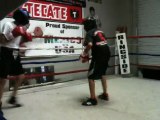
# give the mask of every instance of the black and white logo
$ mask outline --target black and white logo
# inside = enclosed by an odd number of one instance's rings
[[[75,9],[72,9],[70,12],[70,16],[74,19],[78,19],[79,17],[79,11]]]

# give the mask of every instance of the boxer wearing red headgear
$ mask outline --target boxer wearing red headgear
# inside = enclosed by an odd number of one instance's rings
[[[9,103],[15,106],[19,107],[22,105],[18,103],[16,97],[18,88],[25,76],[24,75],[24,71],[22,67],[21,60],[19,54],[19,48],[20,44],[22,41],[24,39],[28,41],[32,41],[32,37],[30,33],[28,33],[26,28],[28,27],[30,18],[29,13],[25,10],[21,9],[17,9],[13,14],[13,17],[14,21],[12,22],[6,22],[3,26],[1,32],[2,30],[0,37],[1,35],[0,42],[0,110],[1,108],[1,104],[2,104],[1,100],[3,92],[3,90],[6,80],[8,77],[9,76],[16,76],[17,80],[16,79],[14,90],[8,102]],[[3,39],[3,42],[1,42],[1,39]]]
[[[103,93],[98,97],[104,100],[109,100],[107,91],[107,87],[105,75],[108,66],[108,62],[110,57],[110,52],[108,44],[107,46],[107,41],[105,36],[102,30],[97,29],[96,21],[95,20],[87,19],[83,21],[85,32],[86,30],[86,35],[84,43],[85,48],[82,54],[80,55],[86,56],[84,57],[88,56],[88,53],[91,49],[91,52],[92,56],[90,65],[88,73],[88,78],[90,90],[90,98],[83,102],[82,105],[89,106],[93,105],[97,105],[97,101],[95,93],[95,84],[94,80],[101,79],[102,83],[103,91]]]

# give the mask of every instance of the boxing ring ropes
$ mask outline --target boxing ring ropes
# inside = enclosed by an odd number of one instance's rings
[[[73,74],[82,72],[86,72],[89,70],[87,69],[80,69],[76,70],[72,70],[63,72],[50,72],[40,73],[36,73],[26,74],[25,77],[27,79],[36,78],[46,76],[53,76],[58,75]],[[79,58],[79,56],[78,55],[76,59],[64,60],[53,61],[37,62],[22,62],[23,65],[32,64],[44,64],[51,63],[53,64],[60,63],[75,62],[80,61]],[[72,37],[60,37],[44,36],[33,36],[33,40],[35,38],[50,38],[54,39],[71,40],[79,40],[81,41],[85,38],[79,38],[81,37],[76,38]],[[160,38],[160,35],[147,35],[145,36],[127,36],[127,39],[140,39],[145,38],[143,39],[148,38]],[[131,66],[136,66],[142,68],[151,68],[160,69],[160,66],[152,65],[143,65],[135,63],[130,63]],[[135,55],[140,56],[151,56],[160,57],[160,54],[155,54],[139,53],[129,53],[129,56]],[[116,63],[114,65],[110,65],[107,67],[111,68],[115,67],[115,74],[118,74],[118,70],[120,65],[121,64],[114,62]],[[118,60],[118,54],[114,54],[114,56],[112,53],[111,58],[115,58],[115,62],[116,61],[117,58]],[[117,48],[116,44],[114,45],[109,45],[110,49],[111,49],[115,48],[115,53],[117,53],[116,51],[116,46]],[[23,47],[19,49],[26,50],[39,50],[38,48],[33,49],[25,48],[24,49]],[[107,37],[108,42],[110,40],[114,40],[117,38],[115,37]],[[138,44],[126,44],[129,46],[138,46]],[[16,78],[12,76],[11,77],[10,75],[9,80],[13,80]],[[76,48],[74,49],[78,49],[83,50],[83,46],[82,48]],[[58,48],[49,48],[49,50],[53,49],[54,50]],[[74,48],[68,48],[67,50],[72,49]],[[148,46],[150,46],[149,44]],[[66,49],[65,47],[64,49]],[[41,50],[43,49],[39,49]],[[62,49],[63,51],[63,48]]]

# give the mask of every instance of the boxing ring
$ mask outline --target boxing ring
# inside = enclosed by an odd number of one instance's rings
[[[88,67],[89,63],[82,64],[79,59],[79,54],[69,55],[60,55],[39,56],[41,57],[34,56],[26,57],[22,56],[22,63],[26,72],[26,78],[24,82],[20,88],[19,94],[21,99],[24,103],[24,107],[12,110],[4,102],[4,112],[8,119],[15,120],[27,119],[42,120],[42,119],[53,120],[53,119],[60,120],[64,119],[69,120],[73,119],[76,120],[86,120],[90,119],[94,120],[100,119],[115,120],[119,119],[128,120],[159,120],[159,92],[160,94],[159,85],[159,81],[155,80],[150,80],[148,75],[151,74],[147,70],[153,70],[151,76],[157,76],[150,79],[159,79],[160,77],[156,72],[160,73],[159,72],[160,68],[159,60],[160,62],[160,55],[153,51],[152,53],[148,52],[140,52],[138,48],[142,46],[155,47],[159,46],[159,44],[140,44],[139,40],[151,39],[155,39],[159,40],[160,35],[140,35],[138,36],[127,36],[127,41],[129,60],[130,70],[131,70],[130,74],[125,75],[121,75],[121,73],[118,50],[115,36],[107,37],[108,43],[112,52],[112,54],[109,65],[107,73],[107,77],[109,86],[108,88],[111,100],[109,102],[105,103],[99,100],[99,104],[97,107],[85,108],[80,105],[84,96],[88,96],[87,91],[88,91],[87,76]],[[77,50],[82,51],[83,47],[77,48],[26,48],[22,47],[21,50],[36,50],[69,51],[72,53],[73,50]],[[64,37],[46,36],[34,36],[33,40],[38,38],[43,39],[61,39],[62,44],[64,39],[69,41],[76,38],[78,42],[85,38]],[[99,88],[101,87],[100,82],[96,80],[96,84],[97,92],[102,90]],[[145,64],[145,62],[141,61],[141,57],[147,61],[154,59],[154,62],[150,62],[150,64]],[[9,92],[6,92],[2,101],[6,101],[9,95]],[[10,76],[9,79],[10,82],[14,81],[14,77]],[[12,85],[10,85],[8,89],[12,90]],[[25,88],[31,88],[29,89],[23,89]]]
[[[46,56],[41,56],[37,57],[37,56],[26,57],[22,57],[22,63],[25,69],[29,69],[31,67],[32,70],[30,70],[30,72],[26,73],[26,78],[25,83],[27,80],[28,84],[26,85],[25,84],[19,88],[24,88],[40,86],[51,84],[55,84],[57,83],[69,81],[73,81],[76,79],[82,79],[86,78],[88,69],[89,63],[82,64],[79,58],[79,54],[74,55],[70,54],[71,55]],[[131,71],[129,75],[127,76],[131,76],[146,77],[146,73],[144,73],[144,69],[151,69],[159,71],[158,70],[160,69],[160,65],[155,65],[139,64],[138,59],[140,58],[137,58],[143,56],[147,58],[153,57],[157,59],[160,59],[160,54],[141,53],[135,52],[134,51],[129,49],[128,52],[129,57],[130,61],[130,67]],[[118,75],[119,75],[123,77],[127,75],[122,75],[121,75],[120,70],[120,66],[118,54],[117,49],[117,45],[115,44],[109,44],[112,53],[109,65],[107,74]],[[144,39],[148,38],[152,39],[153,38],[159,38],[160,36],[160,35],[147,35],[145,36],[127,36],[127,40],[128,44],[127,43],[128,48],[133,47],[138,48],[139,44],[131,44],[128,42],[140,39],[146,40]],[[47,38],[54,39],[68,40],[68,41],[72,40],[76,41],[83,41],[83,38],[66,37],[62,37],[46,36],[48,37],[42,36],[33,36],[33,39],[37,38],[41,38],[43,39]],[[72,50],[78,50],[83,51],[83,46],[80,48],[45,48],[44,50],[54,50],[52,51],[61,50],[67,51]],[[35,72],[31,72],[31,71],[35,71],[33,69],[42,66],[46,66],[51,68],[51,70],[46,72],[47,71],[39,72],[40,73]],[[22,46],[21,50],[43,50],[42,48],[23,48]],[[107,37],[108,43],[110,43],[110,41],[115,41],[116,37]],[[47,78],[45,77],[50,77],[50,80],[43,80]],[[159,79],[159,76],[155,77],[152,78],[154,79]],[[145,46],[158,46],[156,45],[149,45],[149,44]],[[41,82],[37,82],[38,80],[36,79],[41,79]],[[15,79],[13,78],[15,77],[10,77],[11,80]],[[30,83],[35,83],[33,84],[29,84]],[[30,81],[35,81],[33,82]]]
[[[92,120],[100,119],[115,120],[119,119],[128,120],[159,120],[159,110],[160,112],[159,103],[159,91],[160,93],[159,87],[160,83],[156,80],[151,80],[134,77],[127,78],[123,78],[120,76],[112,76],[110,75],[107,77],[108,81],[108,89],[110,96],[110,101],[106,102],[101,100],[97,100],[99,104],[95,107],[85,107],[81,106],[82,99],[89,95],[87,79],[76,80],[63,83],[59,83],[52,85],[30,88],[32,89],[23,89],[19,91],[20,102],[24,102],[24,107],[11,109],[8,105],[4,103],[3,111],[9,120],[26,119],[42,120],[44,119],[53,120],[51,119],[60,120],[64,119],[69,120],[75,119],[78,120],[82,120],[94,119]],[[98,95],[101,91],[101,85],[100,81],[96,81],[96,90]],[[5,102],[10,94],[6,92],[3,99]],[[20,113],[21,110],[21,115]]]
[[[68,119],[82,119],[86,120],[91,119],[100,119],[116,120],[122,118],[125,120],[148,120],[146,119],[159,120],[159,112],[160,110],[158,106],[159,102],[159,86],[160,84],[158,80],[152,80],[141,76],[137,77],[132,75],[132,77],[125,77],[120,74],[120,65],[117,61],[116,65],[114,60],[118,58],[118,54],[115,54],[116,46],[115,44],[109,46],[113,54],[111,59],[108,70],[113,69],[112,75],[107,75],[108,83],[108,89],[110,96],[110,101],[106,103],[105,101],[98,100],[99,104],[95,107],[85,108],[79,104],[83,101],[82,98],[87,97],[89,93],[87,93],[88,89],[88,85],[86,76],[87,74],[87,67],[83,69],[78,68],[74,69],[73,68],[62,71],[56,71],[40,73],[30,73],[25,75],[29,82],[36,78],[44,76],[67,76],[65,75],[73,76],[76,74],[84,74],[84,78],[80,79],[73,79],[69,81],[51,81],[51,82],[32,85],[27,87],[23,86],[20,88],[24,88],[33,87],[30,89],[23,89],[19,91],[19,96],[21,97],[21,101],[25,101],[25,107],[19,108],[12,111],[6,104],[4,110],[7,117],[13,120],[20,119],[24,118],[24,116],[29,116],[26,118],[35,120],[48,119],[48,120],[53,119],[60,120],[64,118]],[[75,55],[73,56],[63,57],[63,61],[59,59],[63,56],[55,57],[54,55],[54,60],[42,61],[22,61],[23,65],[39,65],[46,64],[53,65],[66,63],[70,63],[81,64],[79,60],[79,55]],[[151,65],[139,64],[130,60],[131,70],[131,74],[133,74],[132,67],[136,67],[137,73],[142,72],[139,70],[146,68],[150,68],[154,69],[159,70],[159,65]],[[129,53],[130,59],[136,56],[136,60],[138,56],[152,57],[159,58],[159,54],[142,53],[134,52],[129,49]],[[156,35],[152,35],[150,36],[127,36],[127,43],[130,39],[133,40],[149,38],[160,38]],[[100,81],[96,81],[96,90],[97,92],[101,91],[101,86]],[[138,44],[132,44],[128,43],[128,47],[133,46],[137,48]],[[108,37],[108,42],[113,39],[115,42],[116,37]],[[7,99],[9,95],[8,91],[5,95],[4,99]],[[20,108],[22,112],[23,110],[22,114],[18,115]],[[27,110],[29,109],[33,110],[32,114]],[[53,111],[52,115],[46,111]],[[39,111],[40,112],[44,113],[39,115]],[[63,116],[59,114],[63,112]],[[46,103],[44,104],[38,105],[41,103]],[[11,82],[12,80],[15,78],[11,78]],[[118,72],[116,71],[117,69],[118,66]],[[34,104],[35,105],[29,105]]]

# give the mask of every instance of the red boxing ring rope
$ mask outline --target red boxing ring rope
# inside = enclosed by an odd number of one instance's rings
[[[31,36],[34,38],[49,38],[62,39],[74,40],[78,39],[76,40],[82,40],[85,38],[79,37],[64,37],[50,36]],[[140,38],[160,38],[160,35],[146,35],[142,36],[128,36],[126,37],[130,39],[131,38],[135,39]],[[116,37],[106,37],[106,39],[116,39]]]
[[[77,37],[63,37],[51,36],[31,36],[34,38],[51,38],[60,39],[64,39],[75,40],[78,39],[76,40],[81,40],[85,38]]]

